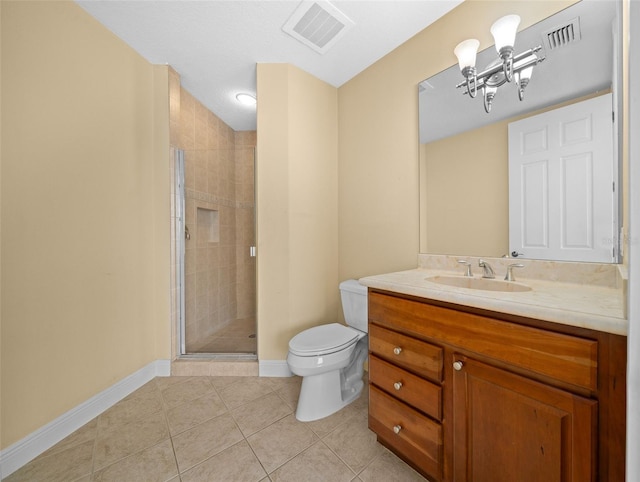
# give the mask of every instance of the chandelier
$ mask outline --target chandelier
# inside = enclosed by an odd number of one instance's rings
[[[471,98],[475,98],[479,90],[482,94],[485,111],[489,113],[498,88],[507,83],[514,81],[520,102],[524,99],[524,91],[530,80],[534,66],[543,61],[545,57],[540,57],[536,54],[542,49],[541,44],[514,56],[514,49],[516,33],[520,20],[519,15],[508,15],[495,21],[490,30],[494,38],[496,51],[500,57],[492,62],[480,73],[476,73],[476,57],[480,42],[476,39],[469,39],[458,44],[454,50],[463,76],[465,80],[457,85],[456,88],[467,87],[463,94],[468,94]]]

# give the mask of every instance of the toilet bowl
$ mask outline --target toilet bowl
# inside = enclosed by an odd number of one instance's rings
[[[357,399],[363,390],[364,384],[362,380],[364,369],[363,364],[368,352],[367,321],[367,289],[355,280],[347,280],[340,284],[343,309],[347,326],[337,323],[331,323],[310,328],[296,335],[290,340],[287,362],[292,373],[303,377],[296,413],[296,418],[301,421],[313,421],[329,416]]]

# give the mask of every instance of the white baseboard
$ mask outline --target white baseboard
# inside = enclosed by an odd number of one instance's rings
[[[294,375],[290,370],[286,360],[259,360],[259,377],[290,377]]]
[[[157,376],[170,376],[170,360],[156,360],[72,409],[4,450],[0,451],[0,479],[8,476],[96,417],[119,401]]]

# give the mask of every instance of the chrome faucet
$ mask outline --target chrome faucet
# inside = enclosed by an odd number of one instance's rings
[[[487,262],[480,258],[479,263],[479,267],[483,268],[483,278],[493,279],[495,278],[495,274],[492,268]]]
[[[504,280],[509,281],[516,281],[514,276],[512,272],[513,268],[523,268],[525,264],[515,263],[517,264],[512,264],[508,265],[506,274]]]

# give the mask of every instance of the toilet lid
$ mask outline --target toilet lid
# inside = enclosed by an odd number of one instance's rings
[[[289,343],[289,348],[292,353],[299,356],[313,356],[332,353],[349,346],[357,341],[359,337],[359,333],[355,330],[338,323],[332,323],[313,327],[302,332],[293,337]]]

